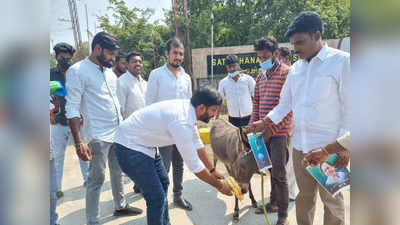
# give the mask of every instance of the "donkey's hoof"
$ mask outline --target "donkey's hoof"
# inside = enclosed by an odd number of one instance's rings
[[[254,208],[258,208],[258,206],[256,202],[255,202],[253,203],[252,204],[253,209]]]
[[[234,223],[238,223],[239,221],[239,213],[237,212],[236,211],[233,215],[233,221]]]

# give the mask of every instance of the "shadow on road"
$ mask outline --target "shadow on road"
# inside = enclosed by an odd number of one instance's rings
[[[112,215],[114,211],[113,200],[107,201],[100,201],[100,224],[103,224],[119,218]],[[63,217],[59,220],[61,224],[72,224],[71,222],[72,220],[74,225],[82,225],[86,224],[86,219],[85,208],[81,209],[73,212]],[[86,191],[84,187],[80,186],[81,187],[76,187],[68,190],[64,192],[64,197],[59,200],[57,204],[64,204],[67,202],[74,201],[82,199],[84,200]],[[127,201],[131,206],[135,206],[134,202],[141,200],[144,197],[140,194],[135,194],[132,189],[130,192],[125,194]],[[109,180],[103,184],[102,193],[111,190],[111,186]]]

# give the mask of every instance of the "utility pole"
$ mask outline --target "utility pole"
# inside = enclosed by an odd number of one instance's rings
[[[214,16],[212,11],[210,16],[211,18],[211,60],[210,64],[211,68],[211,82],[213,86],[214,83],[213,66],[213,32]]]
[[[87,29],[88,44],[88,48],[89,56],[91,52],[90,39],[89,23],[88,16],[87,8],[87,4],[85,4],[86,17]]]
[[[185,21],[185,53],[186,69],[188,73],[192,76],[193,75],[192,66],[192,61],[190,44],[189,31],[189,20],[187,12],[187,0],[183,0],[183,10]]]
[[[77,50],[78,54],[80,54],[81,44],[82,44],[82,40],[79,23],[78,14],[75,0],[67,0],[70,12],[71,20],[73,31],[75,43],[75,46]],[[79,55],[79,58],[83,58],[83,56]]]
[[[177,19],[176,4],[176,0],[172,0],[173,16],[174,20],[175,32],[175,37],[178,37],[178,30]]]

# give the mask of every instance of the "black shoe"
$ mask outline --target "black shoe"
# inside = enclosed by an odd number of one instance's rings
[[[59,199],[63,197],[64,195],[65,194],[61,191],[57,191],[56,194],[57,198]]]
[[[87,185],[87,181],[84,181],[83,186],[84,187],[88,186]]]
[[[183,209],[190,211],[192,210],[192,206],[190,202],[189,202],[185,199],[182,197],[174,197],[174,200],[173,201],[176,206]]]
[[[276,225],[289,225],[289,220],[288,222],[287,217],[278,217],[278,221],[277,221]]]
[[[274,205],[270,204],[272,203],[267,203],[265,206],[267,213],[274,213],[278,212],[279,208],[278,206]],[[264,212],[262,205],[260,206],[255,210],[255,214],[263,214]]]
[[[139,187],[135,184],[133,187],[134,193],[141,193],[141,191]]]
[[[142,213],[143,211],[144,210],[134,207],[132,207],[128,205],[124,208],[119,210],[115,210],[113,214],[113,216],[129,216],[138,215]]]

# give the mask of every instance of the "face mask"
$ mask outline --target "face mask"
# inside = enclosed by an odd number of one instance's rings
[[[240,73],[238,72],[240,71],[236,71],[232,73],[228,73],[228,76],[232,78],[233,78]]]
[[[72,65],[72,61],[69,59],[59,59],[61,60],[57,60],[58,65],[64,70],[66,70]]]
[[[273,66],[273,62],[271,57],[270,59],[263,62],[259,61],[259,64],[262,69],[265,70],[271,69]]]

